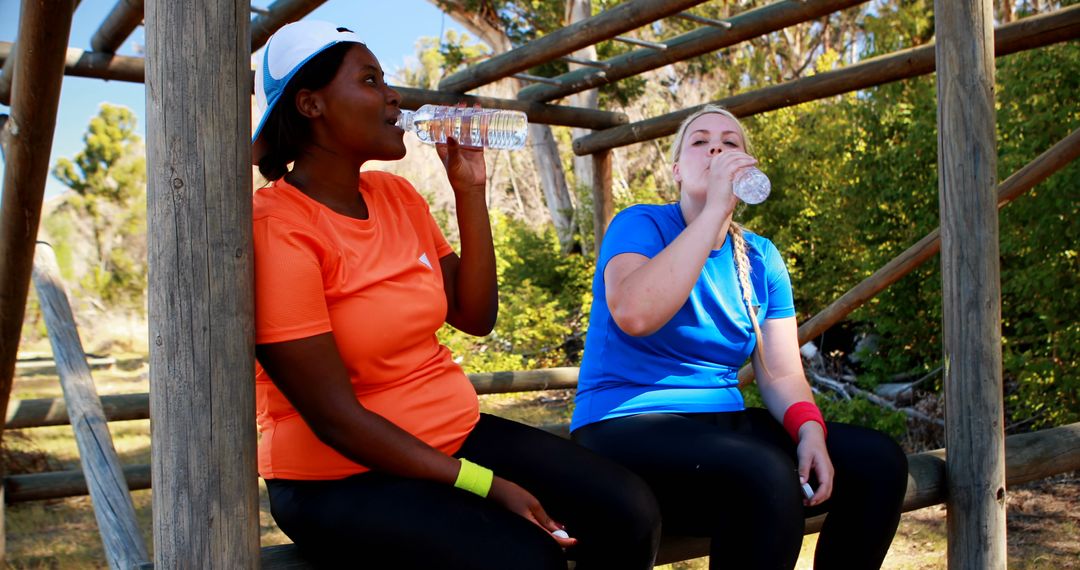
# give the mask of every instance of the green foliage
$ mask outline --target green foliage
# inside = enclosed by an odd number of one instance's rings
[[[56,243],[59,263],[66,275],[73,276],[76,240],[88,239],[93,248],[93,257],[78,276],[85,291],[99,298],[109,307],[121,307],[141,313],[145,304],[146,274],[146,175],[145,158],[139,138],[135,133],[136,118],[130,109],[106,104],[101,105],[99,114],[92,119],[84,136],[85,148],[72,159],[60,158],[54,167],[53,175],[72,190],[44,225]]]
[[[533,229],[523,222],[495,213],[493,217],[493,232],[497,257],[497,270],[500,287],[500,313],[494,331],[485,338],[472,337],[445,325],[439,332],[439,339],[448,346],[467,372],[518,370],[559,366],[573,366],[578,364],[591,301],[592,259],[579,255],[562,255],[554,228]]]
[[[938,226],[936,89],[933,76],[889,84],[861,92],[772,112],[747,121],[763,165],[775,184],[768,208],[746,208],[743,222],[773,239],[785,255],[792,274],[801,320],[817,312]],[[1080,386],[1078,381],[1080,302],[1080,262],[1075,244],[1080,242],[1080,228],[1074,222],[1080,212],[1076,197],[1080,166],[1074,162],[1001,210],[1000,226],[1004,372],[1009,391],[1006,402],[1012,421],[1038,427],[1080,419]],[[1080,46],[1070,42],[997,59],[999,176],[1003,180],[1080,126],[1074,94],[1080,91]],[[893,285],[848,318],[855,330],[880,336],[877,352],[863,362],[859,380],[871,385],[898,373],[933,370],[941,360],[941,263],[935,257]],[[924,41],[933,24],[929,14],[905,8],[892,17],[885,10],[866,24],[878,33],[868,49],[888,51]]]
[[[397,70],[397,80],[407,87],[435,90],[443,77],[458,70],[471,63],[488,55],[490,50],[486,45],[477,43],[467,34],[460,34],[452,29],[446,31],[442,39],[431,37],[421,37],[416,43],[416,50],[418,65]]]

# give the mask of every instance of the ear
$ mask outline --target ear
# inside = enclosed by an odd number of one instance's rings
[[[321,115],[324,108],[324,104],[320,95],[316,92],[309,89],[300,89],[297,93],[295,99],[295,104],[297,109],[301,115],[309,119],[315,118]]]
[[[673,177],[676,183],[681,183],[682,181],[680,172],[679,163],[677,162],[673,164],[672,169]]]

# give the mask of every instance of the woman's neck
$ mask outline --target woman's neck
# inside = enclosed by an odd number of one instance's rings
[[[703,201],[698,201],[684,193],[680,196],[679,206],[685,223],[688,226],[701,215],[705,205]],[[715,250],[721,249],[726,240],[729,228],[732,221],[732,213],[728,213],[724,218],[720,225],[716,239],[713,246]]]
[[[367,209],[362,196],[359,191],[360,164],[316,147],[305,152],[294,162],[293,168],[286,176],[286,181],[313,199],[344,215],[361,219],[367,219]]]

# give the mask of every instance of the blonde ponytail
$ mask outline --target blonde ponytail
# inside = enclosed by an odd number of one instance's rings
[[[732,220],[729,227],[729,235],[732,241],[733,257],[744,304],[757,339],[755,350],[762,368],[767,372],[764,353],[763,336],[757,317],[757,307],[752,304],[752,289],[750,281],[750,264],[748,254],[748,246],[745,239],[742,226]],[[741,386],[747,382],[739,382]]]

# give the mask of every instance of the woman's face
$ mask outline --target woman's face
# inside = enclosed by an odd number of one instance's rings
[[[318,104],[318,120],[313,124],[316,144],[361,160],[396,160],[405,156],[406,150],[403,140],[403,131],[394,125],[400,113],[400,95],[385,83],[382,69],[377,59],[365,46],[358,44],[349,49],[333,80],[327,85],[311,94],[311,104]]]
[[[673,166],[673,175],[682,192],[703,193],[708,186],[707,175],[713,156],[726,150],[734,150],[745,152],[745,146],[738,123],[723,114],[709,113],[696,118],[688,125],[681,143],[679,159]]]

